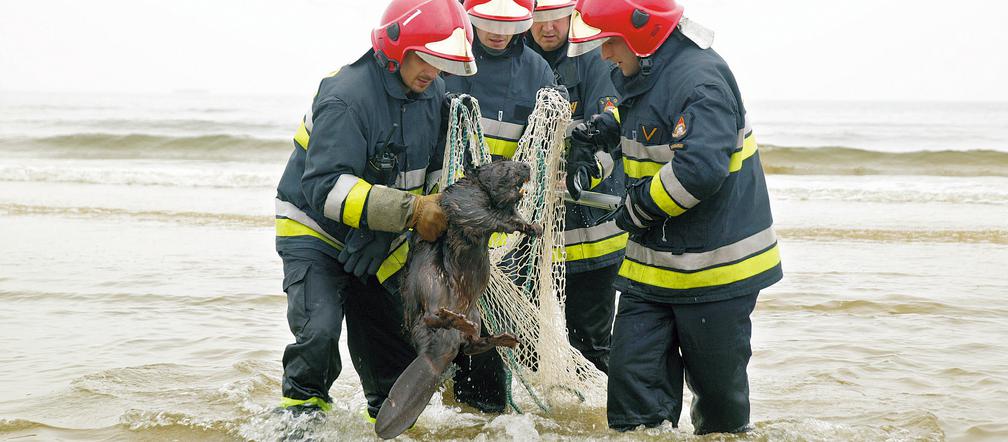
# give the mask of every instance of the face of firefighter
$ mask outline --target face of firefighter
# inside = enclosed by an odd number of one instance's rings
[[[640,61],[634,52],[630,49],[622,38],[614,36],[608,39],[601,47],[601,54],[602,58],[617,65],[625,77],[630,77],[636,75],[640,70]]]
[[[430,86],[440,73],[441,71],[420,58],[415,51],[408,51],[405,56],[400,66],[399,72],[403,82],[413,93],[422,93]]]
[[[534,40],[540,47],[546,51],[553,51],[559,49],[566,41],[570,24],[570,15],[556,20],[532,23],[531,32]]]
[[[476,28],[474,28],[478,38],[483,45],[491,49],[498,50],[505,50],[513,37],[513,35],[508,35],[496,34]]]

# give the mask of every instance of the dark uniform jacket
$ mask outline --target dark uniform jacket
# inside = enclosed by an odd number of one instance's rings
[[[421,194],[430,191],[439,179],[443,156],[444,134],[439,134],[444,83],[439,77],[422,94],[414,94],[402,83],[400,75],[381,68],[370,51],[358,60],[322,80],[310,110],[303,118],[294,138],[294,148],[277,189],[276,208],[277,249],[281,252],[288,248],[309,247],[336,256],[352,228],[392,231],[405,223],[406,210],[383,196],[380,186]],[[378,271],[378,280],[383,281],[399,270],[405,261],[407,251],[404,235],[393,242],[389,256]],[[395,158],[391,167],[381,168],[369,166],[383,154]]]
[[[516,35],[501,55],[490,54],[477,39],[472,46],[478,70],[474,76],[445,76],[446,91],[471,95],[479,101],[483,133],[493,159],[510,159],[517,149],[519,140],[524,131],[528,118],[535,106],[536,94],[541,88],[555,85],[553,72],[543,58],[525,47],[521,35]]]
[[[575,126],[589,119],[594,115],[616,108],[619,101],[610,77],[613,66],[601,59],[599,48],[577,57],[568,57],[566,44],[554,51],[546,51],[537,44],[531,36],[527,36],[527,45],[545,58],[554,71],[556,82],[566,87],[571,105],[573,119],[567,133]],[[565,215],[565,241],[567,273],[578,273],[614,265],[622,260],[627,241],[627,234],[620,229],[614,221],[606,221],[596,225],[595,221],[606,215],[604,210],[568,203]],[[623,170],[619,152],[611,154],[600,152],[595,156],[602,170],[602,180],[591,179],[591,191],[623,197],[624,191]]]
[[[778,281],[782,276],[777,239],[774,232],[766,185],[757,146],[733,75],[721,57],[712,49],[702,50],[676,30],[652,57],[651,75],[640,74],[625,79],[617,69],[612,78],[621,96],[622,144],[623,161],[635,212],[647,215],[640,222],[649,227],[644,233],[631,236],[617,282],[617,289],[656,301],[688,303],[714,301],[751,294]]]

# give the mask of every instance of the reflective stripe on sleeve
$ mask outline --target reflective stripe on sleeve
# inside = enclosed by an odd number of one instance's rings
[[[364,180],[349,174],[344,174],[339,176],[335,185],[328,195],[324,205],[324,215],[328,218],[341,222],[354,228],[358,229],[368,194],[372,186]]]
[[[729,165],[729,173],[737,172],[741,169],[744,161],[752,156],[756,153],[758,146],[753,135],[750,133],[744,140],[741,150],[734,153],[731,157]]]

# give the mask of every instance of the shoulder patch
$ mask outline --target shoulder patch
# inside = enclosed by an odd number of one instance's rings
[[[571,110],[572,114],[576,113],[579,103],[579,101],[572,101],[570,102]]]
[[[680,116],[674,128],[672,135],[675,138],[681,138],[686,135],[687,129],[683,116]]]
[[[617,109],[618,105],[618,99],[614,97],[602,97],[599,101],[599,107],[603,112],[607,111],[611,111]]]

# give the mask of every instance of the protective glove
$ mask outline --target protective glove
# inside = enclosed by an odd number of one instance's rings
[[[338,261],[344,265],[344,269],[347,273],[351,273],[358,277],[363,277],[376,274],[381,264],[388,255],[392,241],[396,238],[397,234],[389,232],[376,232],[368,230],[354,229],[348,236],[343,249],[337,257]]]
[[[638,182],[628,188],[624,202],[615,213],[614,217],[617,225],[621,229],[629,233],[634,237],[642,235],[648,231],[650,227],[663,221],[656,218],[642,211],[640,203],[640,192],[645,191],[650,187],[650,179],[645,179]]]
[[[596,147],[592,141],[580,136],[575,137],[573,132],[569,146],[566,166],[567,172],[565,183],[568,191],[575,200],[580,199],[581,191],[590,188],[591,178],[600,179],[602,172],[595,157]],[[580,128],[584,123],[578,125]]]
[[[450,117],[451,111],[452,100],[459,97],[459,93],[450,92],[446,92],[443,97],[441,104],[440,134],[446,134],[448,129],[448,125]]]
[[[576,140],[593,145],[596,151],[601,150],[609,153],[615,150],[620,144],[621,129],[619,123],[611,112],[603,112],[600,114],[595,114],[586,122],[578,124],[572,131],[571,137],[572,141]]]
[[[413,204],[413,213],[408,223],[407,227],[414,228],[423,240],[430,242],[436,241],[444,232],[447,228],[447,219],[439,204],[441,195],[440,193],[428,195],[418,195],[414,197]]]

